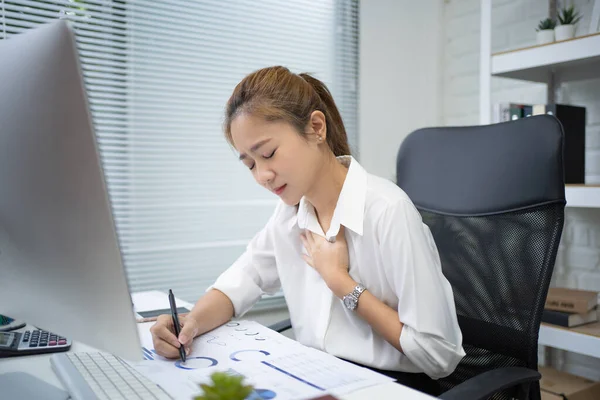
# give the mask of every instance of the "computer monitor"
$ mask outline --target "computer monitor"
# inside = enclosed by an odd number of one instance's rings
[[[95,135],[92,126],[73,32],[66,21],[56,21],[0,42],[0,314],[7,315],[133,361],[142,359],[141,350],[132,304],[124,270]]]

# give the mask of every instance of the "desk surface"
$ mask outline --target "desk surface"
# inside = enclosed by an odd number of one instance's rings
[[[26,372],[39,378],[56,387],[63,389],[63,386],[53,371],[50,364],[50,354],[37,355],[6,358],[0,359],[0,374],[10,372]],[[430,400],[434,398],[396,383],[391,382],[385,384],[362,389],[347,395],[340,397],[344,400],[381,399],[394,398],[406,400]],[[70,352],[93,352],[98,350],[84,344],[77,342],[73,342]]]

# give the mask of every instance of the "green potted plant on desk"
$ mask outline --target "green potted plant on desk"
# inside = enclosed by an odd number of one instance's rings
[[[250,385],[244,385],[243,383],[244,377],[240,375],[232,375],[222,372],[216,372],[211,375],[212,384],[200,384],[201,387],[204,392],[201,396],[197,396],[194,400],[245,400],[252,392],[254,388]]]
[[[545,44],[554,42],[554,30],[556,26],[556,22],[551,18],[547,18],[540,21],[536,30],[537,32],[537,44]]]
[[[575,36],[575,25],[581,19],[581,15],[576,11],[574,5],[568,7],[564,7],[560,10],[558,14],[558,18],[560,25],[555,27],[555,35],[556,41],[560,41],[570,39]]]

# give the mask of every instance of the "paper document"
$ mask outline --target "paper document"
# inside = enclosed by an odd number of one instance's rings
[[[184,364],[179,360],[167,360],[154,352],[151,334],[148,326],[138,326],[144,354],[145,361],[131,364],[138,370],[163,388],[176,399],[187,400],[201,392],[199,383],[210,383],[210,374],[219,371],[246,376],[245,382],[254,386],[256,392],[249,398],[254,400],[267,399],[304,399],[327,394],[341,395],[362,388],[392,381],[391,378],[343,361],[326,353],[304,346],[255,322],[249,321],[236,321],[229,323],[195,339],[192,346],[192,351]]]

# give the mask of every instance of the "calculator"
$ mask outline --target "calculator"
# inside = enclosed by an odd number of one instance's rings
[[[28,355],[66,351],[71,347],[71,340],[56,334],[40,329],[34,329],[21,332],[0,332],[0,357]]]

